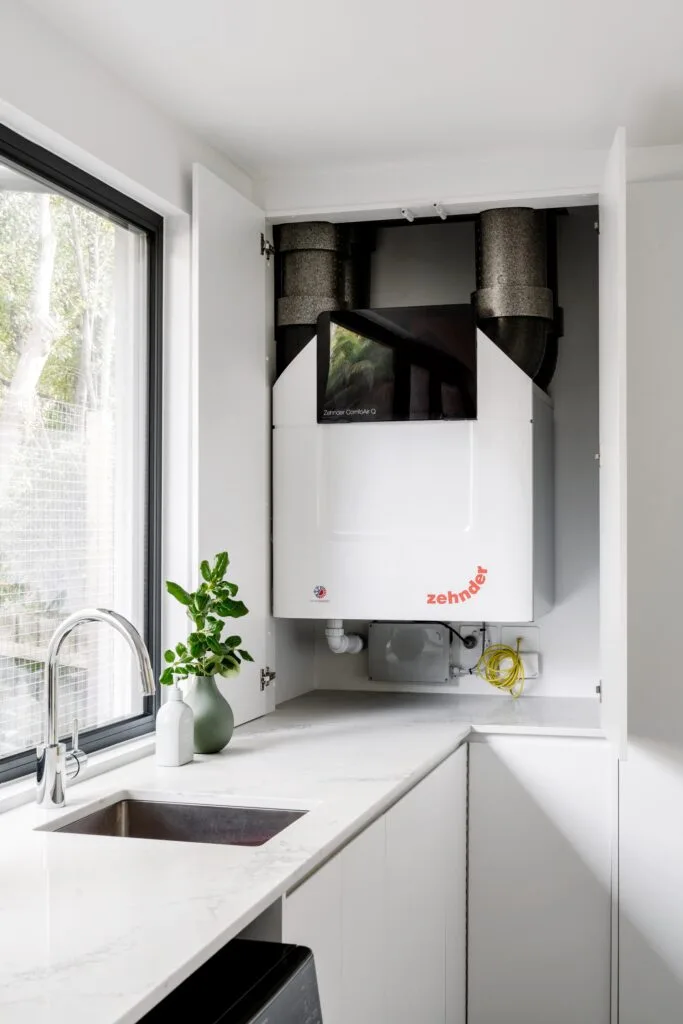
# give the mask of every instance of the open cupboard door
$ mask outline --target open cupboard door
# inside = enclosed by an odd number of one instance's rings
[[[266,325],[266,261],[261,254],[261,235],[265,230],[264,213],[202,165],[193,166],[193,209],[192,213],[193,335],[195,362],[196,499],[195,532],[198,559],[211,559],[218,551],[229,550],[231,564],[227,577],[240,586],[239,594],[249,609],[248,617],[228,621],[226,635],[238,634],[255,661],[244,664],[238,677],[217,680],[234,711],[236,725],[274,710],[274,687],[261,688],[261,673],[269,664],[270,596],[270,522],[269,505],[270,415]]]
[[[626,429],[626,141],[624,129],[619,128],[608,156],[599,202],[600,227],[599,244],[599,406],[600,510],[600,630],[602,709],[602,725],[621,758],[626,754],[627,728],[627,664]]]

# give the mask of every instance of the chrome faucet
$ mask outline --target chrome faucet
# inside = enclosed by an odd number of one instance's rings
[[[65,744],[58,739],[58,676],[57,661],[62,644],[75,627],[82,623],[97,621],[108,623],[124,637],[138,661],[142,691],[144,696],[153,696],[155,692],[155,683],[148,652],[140,635],[133,625],[123,616],[111,610],[95,608],[77,611],[65,619],[55,631],[49,642],[45,664],[46,733],[44,743],[37,747],[37,803],[46,809],[55,809],[64,806],[66,779],[75,777],[87,759],[86,754],[78,749],[78,721],[74,720],[72,750],[67,753]]]

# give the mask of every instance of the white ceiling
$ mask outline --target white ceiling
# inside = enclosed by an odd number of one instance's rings
[[[205,137],[253,175],[264,177],[283,169],[451,157],[460,153],[545,146],[606,147],[617,124],[626,124],[633,146],[683,142],[683,3],[679,0],[432,0],[24,0],[133,87]]]

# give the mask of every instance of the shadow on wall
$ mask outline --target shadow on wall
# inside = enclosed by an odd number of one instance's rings
[[[683,1017],[683,756],[670,742],[636,741],[629,743],[628,757],[620,767],[620,1024],[640,1024],[651,1021],[657,1024],[679,1024]],[[675,724],[680,733],[681,718]]]

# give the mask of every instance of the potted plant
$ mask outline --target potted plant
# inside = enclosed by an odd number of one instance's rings
[[[171,686],[176,679],[193,679],[185,699],[194,712],[194,742],[196,753],[215,754],[225,747],[232,736],[234,721],[233,710],[217,688],[215,676],[235,676],[240,670],[242,661],[252,662],[253,658],[242,646],[242,638],[236,635],[223,636],[227,619],[241,618],[248,614],[248,609],[241,600],[236,599],[239,587],[225,578],[229,562],[228,552],[220,552],[212,564],[205,560],[200,563],[201,585],[192,593],[171,581],[166,582],[167,591],[184,607],[193,627],[186,640],[165,652],[166,666],[160,677],[160,683]]]

